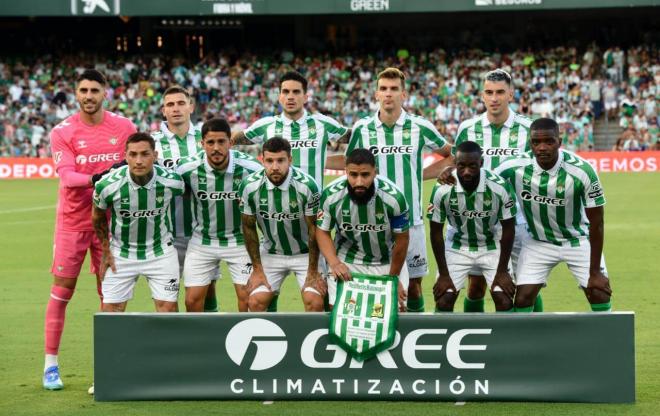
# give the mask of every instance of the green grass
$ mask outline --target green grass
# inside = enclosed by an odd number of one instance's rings
[[[615,310],[631,310],[636,312],[637,403],[633,405],[606,405],[527,403],[468,403],[462,407],[450,403],[352,402],[276,402],[270,406],[257,402],[143,402],[97,403],[85,393],[92,380],[92,316],[99,306],[94,280],[85,267],[73,300],[67,309],[67,321],[60,354],[65,391],[48,392],[41,389],[41,375],[43,367],[43,317],[52,279],[49,273],[52,253],[52,237],[56,196],[56,181],[0,181],[0,323],[0,415],[138,415],[285,414],[289,415],[330,414],[356,415],[371,414],[468,415],[660,415],[660,334],[658,296],[660,289],[658,270],[660,247],[660,220],[656,213],[660,200],[659,175],[639,174],[602,174],[607,199],[605,253],[614,291],[613,302]],[[589,306],[564,265],[553,272],[544,295],[546,311],[587,311]],[[288,279],[280,301],[280,311],[303,311],[293,279]],[[141,280],[134,300],[129,303],[129,311],[153,311],[146,284]],[[222,311],[236,311],[233,292],[229,279],[222,279],[218,288]],[[430,304],[432,279],[427,279],[424,286],[428,309]],[[432,183],[427,183],[426,196]],[[493,310],[491,301],[486,308]],[[590,351],[576,351],[587,355]]]

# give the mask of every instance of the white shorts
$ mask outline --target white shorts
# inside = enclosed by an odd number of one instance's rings
[[[179,275],[183,277],[183,271],[186,253],[187,253],[187,248],[191,237],[175,237],[173,240],[173,245],[177,252],[179,264]]]
[[[373,275],[379,276],[388,275],[390,270],[390,264],[378,265],[345,264],[351,272]],[[337,283],[333,276],[328,277],[328,290],[329,304],[333,306],[336,300]],[[399,276],[399,280],[406,291],[408,290],[409,279],[409,275],[406,264],[404,264]]]
[[[197,287],[209,285],[213,280],[217,280],[220,272],[220,262],[224,260],[227,264],[234,284],[245,285],[252,271],[252,264],[244,246],[230,247],[208,246],[190,243],[187,251],[183,273],[185,287]]]
[[[522,240],[527,233],[526,224],[516,224],[515,229],[515,235],[510,258],[509,272],[514,282],[515,282],[515,270],[517,269],[517,265],[520,252],[522,245]],[[469,276],[484,276],[481,272],[479,267],[475,267],[469,271]]]
[[[149,285],[153,299],[162,301],[177,302],[179,287],[179,266],[176,250],[167,250],[164,255],[153,259],[141,260],[127,259],[114,254],[115,265],[118,272],[114,273],[111,269],[107,270],[102,284],[103,302],[108,303],[122,303],[132,298],[135,285],[139,276],[145,276]]]
[[[561,246],[535,240],[530,235],[525,235],[516,272],[516,285],[535,284],[545,284],[552,269],[561,262],[565,262],[580,286],[586,288],[588,284],[590,263],[590,244],[587,238],[580,241],[580,246],[574,248],[569,245]],[[601,270],[607,277],[607,270],[605,264],[604,256],[601,256]]]
[[[484,277],[489,287],[492,286],[499,262],[500,250],[480,251],[457,250],[446,247],[445,253],[447,265],[450,277],[455,287],[459,291],[465,287],[468,275],[475,275]],[[495,288],[494,291],[501,291],[501,288]]]
[[[605,101],[604,106],[605,110],[613,110],[618,108],[618,104],[617,101]]]
[[[409,243],[406,260],[408,271],[409,279],[422,278],[428,274],[428,265],[426,243],[426,237],[424,224],[413,225],[409,230]]]
[[[285,278],[291,273],[295,274],[298,285],[301,290],[304,286],[306,281],[309,263],[309,255],[305,254],[291,255],[292,256],[272,254],[261,251],[261,261],[267,280],[271,287],[271,291],[278,293]],[[262,285],[255,289],[251,294],[270,291],[266,287]],[[325,262],[319,261],[319,272],[324,277],[327,273],[324,268]],[[307,286],[304,291],[320,294],[316,289]]]

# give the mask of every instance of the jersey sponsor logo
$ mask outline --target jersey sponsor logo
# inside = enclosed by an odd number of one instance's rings
[[[297,220],[301,218],[301,213],[270,213],[263,211],[259,211],[259,215],[264,219],[269,220],[280,221],[284,221]]]
[[[135,211],[125,210],[119,210],[119,215],[123,218],[145,218],[152,217],[161,216],[166,214],[166,209],[163,207],[159,208],[150,210],[139,210]]]
[[[107,153],[103,154],[79,155],[75,158],[76,164],[81,164],[103,162],[117,162],[121,161],[120,153]]]
[[[352,231],[363,232],[380,232],[385,231],[389,228],[389,224],[358,224],[342,223],[340,227],[343,231],[352,232]]]
[[[486,218],[491,216],[493,212],[487,211],[465,210],[463,210],[451,209],[452,215],[457,216],[464,217],[472,219],[479,218]]]
[[[566,200],[561,198],[555,198],[534,194],[526,190],[521,192],[521,198],[525,201],[531,201],[547,205],[556,206],[566,206]]]
[[[392,146],[381,146],[373,145],[375,146],[370,146],[368,150],[374,155],[378,155],[381,154],[386,155],[393,154],[391,155],[404,154],[412,154],[414,150],[412,145]]]
[[[602,188],[598,182],[594,182],[591,186],[588,193],[589,198],[594,199],[603,196],[603,192]]]
[[[224,192],[217,192],[197,191],[196,194],[197,199],[202,200],[236,200],[240,198],[240,194],[236,191]]]
[[[249,365],[250,370],[264,370],[272,368],[281,362],[285,357],[288,345],[284,331],[274,322],[259,318],[254,318],[241,321],[232,327],[227,334],[225,344],[229,357],[236,365],[241,366],[248,352],[252,345],[256,346],[256,353],[248,355],[252,357],[252,361]]]
[[[53,153],[53,155],[54,163],[57,164],[61,161],[63,153],[62,151],[57,151]]]
[[[509,209],[513,207],[515,205],[515,201],[513,200],[509,200],[504,206],[505,209]]]
[[[166,158],[162,160],[161,165],[166,168],[173,168],[178,163],[179,159],[171,158]]]
[[[291,149],[312,148],[317,148],[318,146],[318,140],[292,140],[294,141],[290,141]]]
[[[520,150],[516,148],[487,148],[483,153],[487,156],[517,156],[520,152]]]

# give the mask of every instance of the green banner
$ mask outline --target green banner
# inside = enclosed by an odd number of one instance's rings
[[[329,332],[331,341],[339,345],[358,361],[362,361],[373,357],[378,353],[392,346],[394,342],[398,316],[398,278],[394,276],[376,276],[357,273],[351,273],[352,280],[348,281],[338,280],[337,285],[337,299],[331,314]]]
[[[0,9],[0,16],[109,16],[113,15],[136,16],[181,16],[255,15],[353,14],[452,12],[479,11],[569,9],[656,6],[660,5],[660,0],[463,0],[316,0],[312,1],[292,0],[198,0],[176,1],[149,0],[23,0],[19,2],[5,1]]]
[[[363,400],[544,401],[621,403],[635,401],[634,313],[540,314],[401,314],[394,344],[371,360],[362,362],[351,358],[342,348],[328,341],[328,314],[185,314],[96,314],[94,320],[94,347],[95,399],[99,401],[137,400]]]

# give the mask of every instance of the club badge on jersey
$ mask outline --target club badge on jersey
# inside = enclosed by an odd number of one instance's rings
[[[393,345],[398,321],[398,300],[397,296],[398,280],[397,276],[378,276],[352,273],[352,281],[346,281],[338,280],[337,291],[337,299],[330,317],[330,340],[344,349],[354,358],[359,361],[367,360]]]

